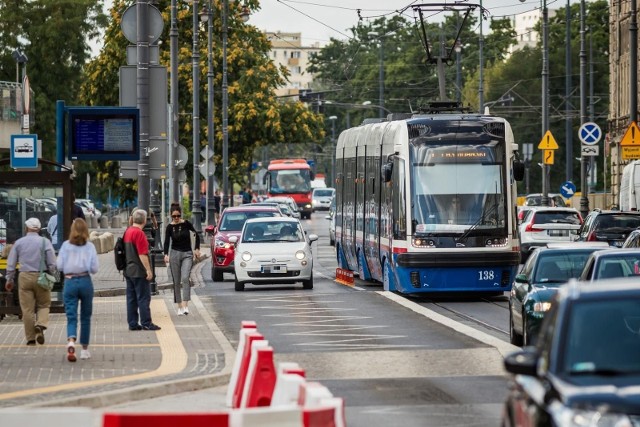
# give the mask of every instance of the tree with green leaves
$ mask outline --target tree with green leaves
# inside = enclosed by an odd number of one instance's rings
[[[106,17],[102,11],[102,0],[0,0],[0,81],[14,81],[16,77],[16,61],[11,57],[14,50],[19,49],[27,56],[26,70],[33,93],[33,104],[34,126],[29,130],[43,141],[43,157],[55,161],[56,143],[56,100],[63,100],[70,106],[78,101],[77,95],[82,79],[84,67],[91,54],[89,42],[98,38],[100,29],[106,25]]]
[[[246,177],[251,164],[252,151],[257,147],[270,144],[316,142],[324,139],[324,126],[322,117],[310,111],[300,102],[283,102],[276,97],[274,91],[288,76],[285,69],[278,69],[269,58],[270,43],[262,32],[252,25],[243,23],[240,14],[242,6],[256,11],[259,6],[258,0],[243,3],[229,2],[227,66],[229,119],[228,131],[229,145],[229,180],[247,186]],[[128,43],[120,30],[121,17],[129,2],[116,0],[110,12],[111,20],[104,37],[104,46],[101,52],[88,66],[80,96],[85,103],[92,105],[118,105],[118,68],[126,64],[125,51]],[[178,81],[179,103],[177,110],[179,121],[179,143],[192,151],[192,94],[193,89],[191,59],[192,55],[192,6],[184,2],[177,2],[177,16],[179,37],[178,60]],[[222,1],[214,1],[213,26],[215,35],[213,56],[214,92],[214,161],[218,166],[216,174],[221,182],[222,168],[222,43],[220,38],[222,25]],[[121,180],[118,176],[118,165],[114,161],[96,165],[99,184],[112,188],[125,199],[134,197],[137,185],[134,181]],[[207,105],[207,32],[204,24],[198,34],[200,53],[200,105],[201,117],[206,117]],[[169,0],[159,0],[155,6],[161,11],[165,24],[160,40],[160,64],[170,69],[170,43],[169,33],[171,10]],[[200,119],[200,141],[207,141],[207,122]],[[190,159],[199,158],[199,153],[190,153]],[[192,170],[192,166],[187,166],[186,170]]]

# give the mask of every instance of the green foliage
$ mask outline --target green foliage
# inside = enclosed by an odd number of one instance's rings
[[[69,105],[75,105],[85,63],[90,57],[90,41],[98,37],[100,29],[106,25],[106,18],[102,11],[102,0],[0,0],[0,81],[16,81],[16,63],[10,54],[16,49],[21,49],[27,56],[26,70],[33,93],[33,109],[31,113],[35,122],[30,131],[36,134],[43,142],[43,157],[52,160],[56,159],[56,100],[63,100]]]
[[[240,17],[241,3],[229,2],[227,61],[228,103],[229,182],[243,182],[251,160],[250,153],[257,146],[285,142],[321,141],[324,137],[323,118],[306,110],[301,103],[283,104],[274,96],[274,89],[284,83],[285,75],[275,67],[268,54],[271,45],[264,34],[256,27],[243,23]],[[118,71],[120,66],[126,65],[125,51],[128,43],[120,31],[120,18],[129,1],[116,0],[111,10],[111,20],[104,37],[104,46],[100,54],[88,65],[81,93],[81,100],[92,105],[118,105]],[[190,186],[192,181],[193,159],[192,83],[193,16],[192,5],[179,1],[177,5],[178,39],[178,82],[179,104],[177,110],[179,143],[188,149],[190,161],[185,168]],[[222,1],[214,1],[213,24],[213,50],[214,110],[213,118],[214,152],[218,182],[222,182],[222,52]],[[207,114],[208,73],[207,56],[207,27],[201,23],[198,39],[200,82],[199,86],[200,135],[201,146],[205,145],[208,137]],[[137,185],[134,181],[119,179],[117,164],[95,164],[105,183],[127,198],[135,194]],[[163,15],[165,24],[160,47],[160,64],[166,66],[170,74],[170,45],[171,1],[161,0],[156,5]],[[256,10],[260,4],[256,0],[243,3],[251,10]],[[199,160],[199,152],[194,155]]]

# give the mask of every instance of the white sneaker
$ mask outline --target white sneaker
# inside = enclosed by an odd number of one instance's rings
[[[88,349],[82,349],[80,355],[80,359],[86,360],[87,359],[91,358],[91,355]]]
[[[189,310],[188,307],[184,307],[183,312],[186,316],[187,315],[189,314]]]
[[[185,315],[185,312],[183,308],[179,308],[177,314],[179,316]]]

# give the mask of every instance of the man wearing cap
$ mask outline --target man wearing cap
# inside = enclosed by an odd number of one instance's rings
[[[51,299],[51,292],[38,285],[37,280],[39,275],[43,240],[45,247],[45,264],[47,269],[51,270],[55,268],[56,264],[54,249],[50,241],[38,234],[41,228],[41,222],[36,218],[30,218],[25,222],[26,230],[26,235],[16,241],[9,254],[7,261],[5,289],[9,292],[13,290],[16,265],[20,263],[19,289],[19,297],[27,345],[45,344],[44,332],[48,327]]]

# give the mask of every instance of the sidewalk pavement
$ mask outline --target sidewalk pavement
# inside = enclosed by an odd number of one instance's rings
[[[160,331],[129,331],[126,319],[125,284],[122,275],[114,266],[113,251],[99,255],[100,270],[93,278],[95,293],[90,346],[91,358],[71,363],[66,360],[66,315],[51,313],[44,345],[26,346],[22,322],[17,316],[8,315],[0,323],[0,347],[2,354],[0,361],[0,408],[20,406],[38,407],[65,406],[78,406],[97,408],[177,393],[215,387],[221,394],[228,382],[235,355],[235,351],[203,306],[196,294],[198,287],[204,286],[201,270],[209,267],[210,257],[194,266],[191,275],[193,284],[189,316],[177,316],[172,289],[164,263],[155,267],[159,294],[152,297],[151,308],[153,322],[162,327]],[[209,254],[209,249],[203,245],[203,253]]]

